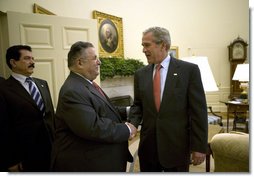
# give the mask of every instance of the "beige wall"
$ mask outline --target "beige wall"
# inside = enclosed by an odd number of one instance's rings
[[[249,43],[249,4],[248,0],[154,0],[65,0],[0,0],[0,12],[13,11],[31,13],[34,11],[32,9],[34,2],[60,16],[80,18],[92,18],[92,11],[96,10],[123,18],[123,29],[124,51],[125,57],[140,58],[146,63],[146,58],[142,52],[141,41],[142,31],[151,26],[162,26],[170,30],[172,41],[172,45],[179,47],[179,58],[194,55],[208,56],[211,67],[216,81],[221,91],[216,94],[217,101],[228,97],[230,81],[229,76],[229,70],[228,51],[227,47],[233,40],[239,36]]]

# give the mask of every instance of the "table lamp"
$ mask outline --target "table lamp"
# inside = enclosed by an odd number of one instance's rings
[[[240,95],[240,100],[241,98],[243,102],[247,102],[248,100],[248,94],[247,89],[248,91],[249,74],[249,64],[238,64],[234,73],[232,80],[238,80],[240,83],[240,88],[242,88],[243,89]]]
[[[188,57],[180,58],[183,60],[192,63],[197,64],[200,70],[201,76],[202,81],[204,89],[205,92],[209,92],[218,91],[218,88],[214,78],[210,67],[208,61],[208,57],[204,56],[191,56],[193,57]],[[222,117],[214,113],[212,109],[212,106],[208,106],[209,109],[212,114],[213,115],[208,115],[208,123],[211,124],[219,123],[222,127],[222,120],[221,122]]]
[[[210,67],[208,61],[208,57],[204,56],[194,56],[190,57],[185,57],[180,59],[191,63],[197,64],[200,70],[201,76],[202,81],[205,92],[206,92],[218,91],[218,88],[214,78]]]

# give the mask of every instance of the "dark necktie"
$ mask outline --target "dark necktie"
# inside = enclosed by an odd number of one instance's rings
[[[159,63],[156,67],[156,69],[153,81],[154,97],[155,101],[155,105],[158,112],[159,112],[161,99],[160,96],[161,98],[161,91],[160,74],[161,65]]]
[[[39,91],[35,85],[35,84],[31,78],[29,77],[27,78],[26,79],[27,84],[28,82],[30,94],[33,99],[41,111],[44,111],[45,106],[44,105],[43,100]]]
[[[102,90],[99,86],[98,84],[93,81],[92,83],[94,84],[92,84],[101,95],[105,97],[105,95]]]

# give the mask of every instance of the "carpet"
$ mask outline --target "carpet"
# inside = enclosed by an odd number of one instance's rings
[[[139,159],[137,154],[137,150],[139,142],[139,138],[137,138],[133,143],[133,140],[129,147],[130,151],[134,158],[134,162],[132,163],[128,163],[127,166],[127,172],[134,173],[140,172],[139,167]],[[192,165],[190,165],[190,171],[191,173],[195,173],[206,172],[206,165],[204,161],[202,164],[196,166]],[[212,157],[211,155],[210,167],[210,171],[213,172],[214,170],[214,162]]]
[[[129,149],[134,158],[134,162],[132,163],[128,163],[127,166],[127,170],[125,171],[132,173],[140,172],[139,167],[139,161],[137,153],[137,151],[139,143],[139,131],[137,135],[133,140],[129,141]],[[190,165],[190,172],[193,173],[201,173],[206,172],[206,165],[204,161],[202,164],[196,166],[192,165]],[[227,120],[226,115],[222,115],[223,117],[222,121],[224,130],[225,130],[226,133],[227,127]],[[213,172],[214,170],[214,161],[211,155],[210,162],[210,172]],[[229,119],[229,130],[230,132],[233,128],[233,119]],[[238,127],[237,131],[245,131],[245,126],[244,124],[242,125],[238,125]]]
[[[247,133],[249,132],[246,132],[246,125],[245,121],[244,123],[237,123],[236,129],[234,130],[233,129],[233,121],[234,121],[233,119],[229,119],[229,127],[228,125],[229,129],[229,133],[230,131],[238,131]],[[226,133],[227,129],[227,119],[225,118],[226,119],[222,119],[223,127]]]

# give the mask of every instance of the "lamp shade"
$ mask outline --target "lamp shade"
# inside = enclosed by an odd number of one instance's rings
[[[193,57],[188,57],[180,58],[183,60],[192,63],[197,64],[200,70],[201,76],[202,81],[205,92],[218,91],[218,87],[217,86],[214,78],[210,67],[208,62],[208,58],[205,56],[191,56]]]
[[[233,80],[237,80],[241,82],[248,82],[249,80],[249,64],[238,64],[234,73],[232,81]]]

